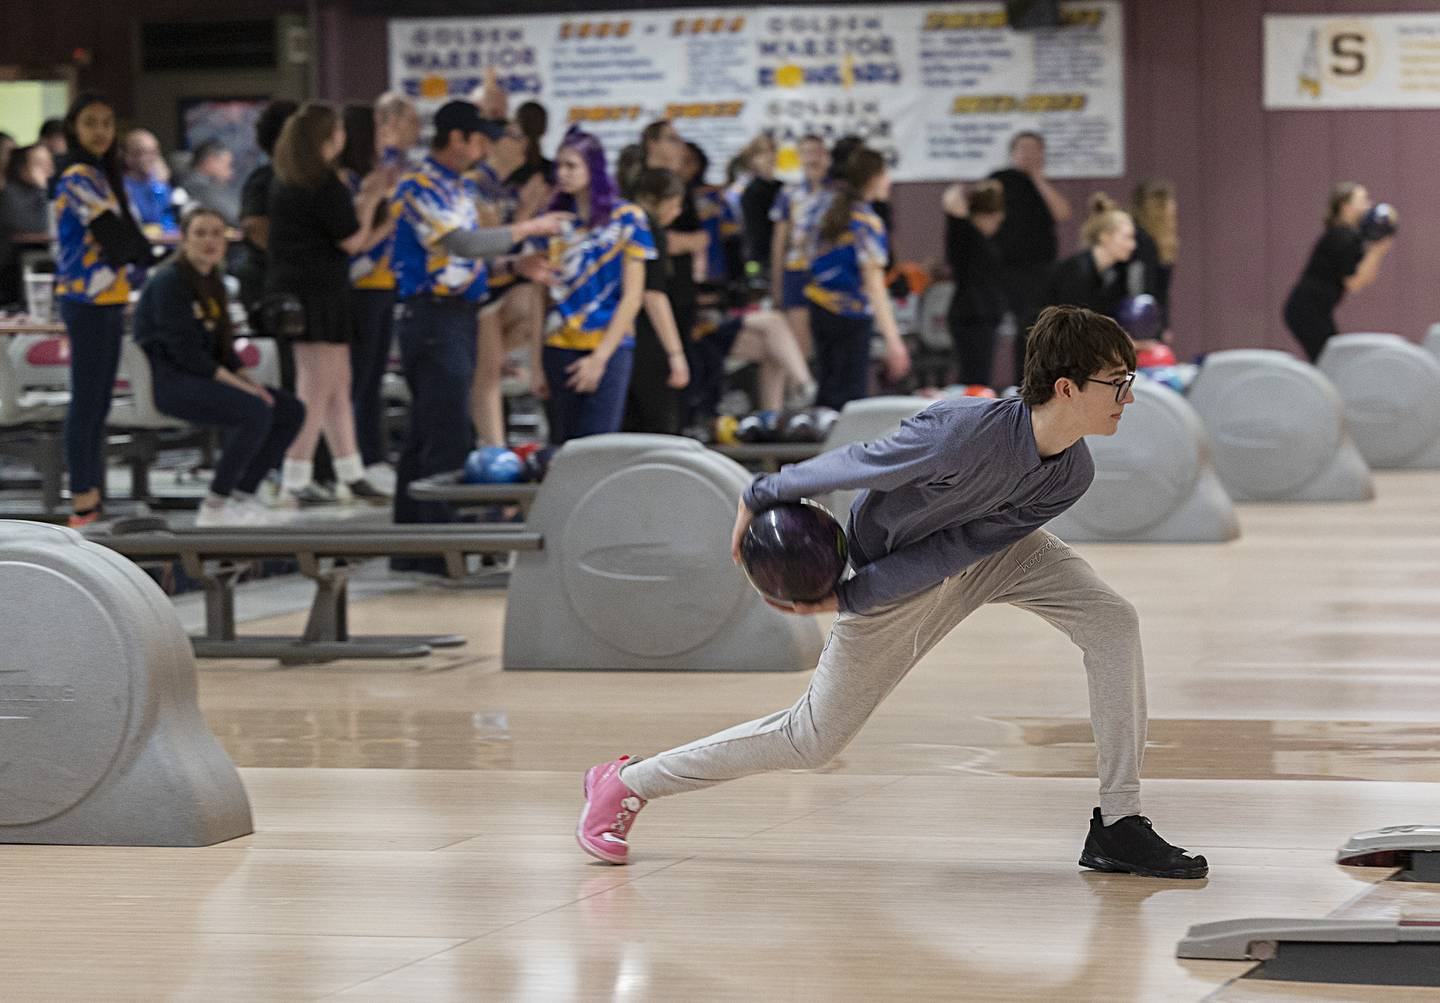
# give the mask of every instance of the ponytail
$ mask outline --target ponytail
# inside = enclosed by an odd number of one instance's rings
[[[1337,225],[1342,208],[1351,198],[1360,185],[1354,182],[1341,182],[1334,185],[1330,192],[1328,202],[1328,212],[1325,221],[1326,226],[1332,226]]]
[[[863,201],[862,194],[873,179],[884,171],[886,166],[883,156],[874,150],[861,146],[855,150],[841,166],[834,182],[834,197],[823,215],[819,225],[819,236],[822,242],[835,243],[849,228],[854,208]]]
[[[1117,207],[1115,202],[1105,193],[1097,192],[1090,197],[1090,214],[1082,227],[1081,236],[1087,247],[1095,247],[1102,237],[1123,223],[1130,220],[1130,214]]]

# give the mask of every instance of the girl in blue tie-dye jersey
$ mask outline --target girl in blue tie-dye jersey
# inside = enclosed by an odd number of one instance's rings
[[[131,265],[149,266],[154,255],[131,214],[115,141],[115,116],[109,103],[95,95],[83,95],[74,102],[63,120],[71,158],[57,184],[54,205],[58,246],[56,288],[60,314],[67,329],[71,351],[71,394],[65,432],[67,464],[73,505],[72,526],[81,526],[99,519],[104,481],[104,432],[118,367],[125,312],[131,292]]]
[[[870,203],[888,196],[889,178],[883,157],[877,152],[863,147],[849,156],[818,221],[813,251],[809,257],[811,279],[805,288],[817,361],[818,405],[841,410],[848,401],[868,395],[871,338],[877,327],[885,343],[885,365],[890,378],[897,381],[909,371],[909,358],[892,310],[883,272],[889,249],[884,225]]]
[[[537,396],[548,397],[552,444],[558,445],[571,438],[619,431],[633,362],[633,324],[643,300],[646,261],[656,256],[655,244],[643,210],[620,198],[606,167],[604,151],[597,137],[572,127],[557,153],[557,192],[549,208],[576,213],[577,221],[569,232],[545,241],[551,264],[556,271],[541,356],[534,367]]]

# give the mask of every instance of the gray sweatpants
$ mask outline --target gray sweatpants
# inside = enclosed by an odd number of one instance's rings
[[[1038,530],[1004,550],[982,560],[931,589],[874,615],[839,614],[806,693],[790,708],[639,761],[623,769],[622,781],[642,798],[651,799],[694,790],[762,771],[821,768],[844,748],[907,672],[964,618],[985,603],[1008,603],[1034,612],[1065,633],[1083,651],[1097,754],[1101,812],[1108,818],[1140,813],[1139,780],[1147,720],[1143,662],[1137,616],[1132,605],[1106,585],[1083,559],[1052,534]]]

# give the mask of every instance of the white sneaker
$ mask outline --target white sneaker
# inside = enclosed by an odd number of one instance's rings
[[[230,499],[223,506],[213,506],[202,504],[196,518],[195,524],[196,528],[225,528],[248,527],[267,524],[260,521],[260,514],[250,506]]]
[[[198,528],[208,528],[228,526],[234,524],[228,519],[230,503],[227,501],[224,505],[214,506],[202,503],[197,513],[194,525]]]
[[[237,517],[246,519],[246,525],[263,526],[283,525],[291,521],[293,512],[282,509],[273,510],[254,497],[243,501],[232,499],[226,507],[236,512]]]
[[[385,494],[393,496],[396,482],[396,471],[392,465],[383,462],[369,465],[365,469],[365,478],[373,486]]]

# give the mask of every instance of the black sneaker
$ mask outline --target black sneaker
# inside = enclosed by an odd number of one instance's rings
[[[356,481],[350,482],[346,485],[355,499],[373,505],[381,505],[388,504],[392,497],[373,485],[368,479],[362,477]]]
[[[1155,832],[1149,818],[1139,815],[1127,816],[1108,827],[1103,824],[1101,812],[1098,806],[1093,812],[1087,839],[1079,861],[1082,866],[1100,871],[1133,874],[1149,877],[1184,879],[1199,879],[1208,875],[1208,864],[1204,856],[1191,854],[1181,848],[1171,845]]]

